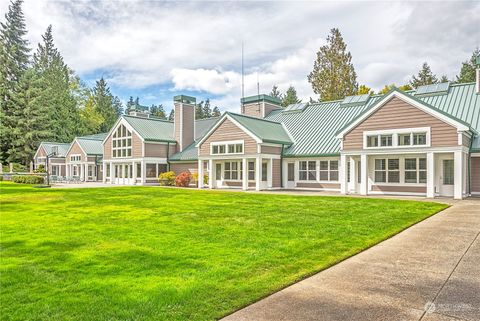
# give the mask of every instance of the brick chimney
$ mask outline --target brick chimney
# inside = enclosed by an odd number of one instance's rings
[[[260,118],[264,118],[273,110],[281,108],[281,103],[280,99],[263,94],[262,95],[258,95],[247,97],[241,99],[241,113],[248,116],[252,116]]]
[[[179,95],[174,97],[174,132],[175,138],[177,142],[177,151],[179,152],[183,150],[194,141],[194,133],[195,111],[196,98],[184,95]]]

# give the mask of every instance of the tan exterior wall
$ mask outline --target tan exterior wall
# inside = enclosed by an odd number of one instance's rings
[[[464,134],[462,136],[462,145],[468,148],[470,148],[471,140],[471,138]]]
[[[51,158],[50,160],[49,158],[49,163],[54,164],[65,164],[66,162],[65,158]]]
[[[261,102],[259,103],[254,103],[246,104],[242,106],[242,114],[249,116],[260,118],[262,117],[262,104]]]
[[[265,103],[264,106],[264,117],[268,115],[271,111],[281,108],[280,106],[273,104],[269,103]]]
[[[272,175],[272,187],[276,188],[281,187],[281,163],[279,159],[273,159],[272,170],[273,174]]]
[[[399,186],[379,185],[372,185],[371,189],[372,191],[389,192],[410,193],[426,193],[426,187],[422,186]]]
[[[191,104],[179,103],[175,103],[175,111],[174,126],[175,130],[174,132],[176,141],[179,142],[178,151],[180,151],[184,149],[194,141],[194,130],[195,110],[195,106]]]
[[[167,158],[167,146],[169,145],[165,144],[145,143],[145,157],[156,157]],[[176,149],[175,144],[170,144],[169,149],[170,149],[170,153],[168,155],[173,155],[176,151]]]
[[[106,160],[112,159],[112,136],[110,135],[105,142],[103,146],[103,159]]]
[[[39,149],[37,153],[37,157],[46,157],[47,154],[46,153],[44,148],[43,147],[39,148]]]
[[[257,145],[256,141],[239,128],[228,119],[225,119],[213,133],[201,144],[199,152],[200,156],[206,156],[210,155],[210,144],[213,142],[218,142],[236,140],[244,140],[244,154],[257,154]]]
[[[281,147],[267,146],[261,146],[261,152],[265,154],[271,154],[280,155],[281,153],[282,148]]]
[[[431,147],[438,147],[457,146],[458,142],[457,129],[453,127],[413,106],[410,105],[398,98],[394,97],[377,111],[345,135],[343,143],[343,150],[358,150],[363,149],[363,131],[394,129],[422,127],[431,127]]]
[[[336,183],[315,183],[299,182],[298,184],[297,182],[297,187],[302,188],[321,188],[336,189],[340,189],[340,184]]]
[[[143,143],[140,137],[134,132],[132,132],[132,157],[134,158],[138,158],[142,157],[142,153]]]
[[[86,161],[86,156],[79,145],[77,141],[75,141],[71,147],[69,151],[66,156],[67,162],[68,163],[70,163],[70,156],[73,155],[80,155],[81,157],[81,161]]]
[[[172,163],[170,167],[171,171],[173,171],[177,174],[179,174],[182,172],[187,171],[193,174],[194,173],[198,171],[198,164],[197,162],[194,162],[190,163]]]
[[[472,157],[471,160],[471,191],[474,192],[480,193],[480,157]]]

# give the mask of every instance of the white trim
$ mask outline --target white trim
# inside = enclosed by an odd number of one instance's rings
[[[70,151],[73,147],[74,144],[76,143],[79,147],[85,156],[85,157],[89,156],[87,154],[82,147],[78,142],[78,140],[77,142],[78,137],[75,137],[75,138],[71,144],[70,145],[70,146],[65,155],[66,155],[66,159],[68,159],[68,155]],[[76,155],[75,153],[74,155]]]
[[[233,160],[245,158],[250,159],[256,159],[258,155],[259,156],[263,158],[266,158],[281,159],[281,155],[273,154],[227,154],[229,155],[221,154],[217,154],[213,155],[207,156],[202,156],[197,159],[206,160],[212,159],[215,160]],[[192,161],[190,162],[194,162],[196,161]]]
[[[143,137],[134,129],[122,115],[119,118],[112,128],[111,128],[106,137],[102,142],[102,145],[105,145],[105,143],[113,133],[116,129],[120,123],[124,124],[127,128],[128,129],[137,135],[143,143],[145,142]],[[133,142],[132,140],[132,144],[133,146]],[[132,137],[133,139],[133,134]]]
[[[419,196],[426,197],[426,193],[410,192],[391,192],[373,191],[369,191],[368,194],[371,195],[389,195],[408,196]]]
[[[200,149],[200,145],[202,145],[208,137],[212,135],[215,131],[223,122],[226,119],[230,120],[230,121],[258,143],[262,143],[263,141],[258,137],[251,132],[242,125],[235,120],[228,114],[224,114],[217,122],[207,133],[207,134],[203,136],[201,140],[194,146]]]
[[[373,155],[392,154],[396,153],[401,154],[407,154],[422,153],[433,152],[440,153],[460,151],[468,152],[468,148],[464,146],[457,146],[453,147],[425,147],[411,148],[403,149],[405,148],[389,149],[377,149],[359,150],[355,150],[341,151],[340,154],[353,155]]]
[[[41,147],[47,156],[48,155],[43,145],[43,143],[41,143],[37,149],[37,150],[34,156],[33,157],[35,160],[37,157],[37,155]]]
[[[216,155],[214,156],[223,155],[244,155],[245,149],[244,151],[245,145],[244,140],[234,140],[230,141],[210,142],[210,154],[211,156]],[[229,153],[228,150],[228,145],[235,145],[234,149],[236,150],[236,145],[238,145],[241,144],[242,146],[242,152],[237,152]],[[225,146],[225,153],[213,153],[213,147],[216,146]]]
[[[283,122],[280,123],[287,134],[292,142],[292,144],[296,142],[295,141],[293,137],[290,133],[287,128]]]
[[[346,134],[356,127],[362,122],[387,103],[394,97],[398,98],[411,105],[427,113],[456,128],[460,131],[467,131],[470,129],[463,124],[433,109],[418,101],[413,99],[404,93],[395,90],[388,95],[384,97],[372,108],[359,117],[353,122],[341,131],[337,136],[340,140]]]
[[[139,162],[143,161],[147,162],[162,163],[166,164],[167,162],[167,158],[143,157],[145,158],[123,158],[117,159],[119,158],[111,159],[103,159],[102,162],[113,163],[124,163]]]
[[[426,148],[431,147],[431,127],[421,127],[417,128],[403,128],[395,129],[381,130],[363,131],[363,148],[368,150],[381,149],[388,149],[399,148],[403,149],[422,148]],[[368,144],[368,136],[379,136],[383,135],[392,135],[392,146],[375,146],[369,147]],[[426,145],[413,145],[413,134],[419,134],[422,133],[426,133]],[[404,135],[406,134],[410,134],[411,144],[409,145],[399,145],[399,135]],[[381,145],[381,141],[380,137],[378,139],[379,144]]]

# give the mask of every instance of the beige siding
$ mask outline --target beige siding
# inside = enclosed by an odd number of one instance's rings
[[[302,188],[323,188],[334,189],[338,189],[340,188],[340,184],[336,183],[313,183],[303,182],[299,182],[298,184],[297,182],[297,187]]]
[[[50,160],[49,158],[49,163],[56,164],[64,164],[66,163],[65,158],[51,158]]]
[[[194,130],[195,110],[195,106],[190,104],[175,103],[175,116],[174,120],[175,136],[176,141],[179,142],[178,151],[180,151],[184,149],[194,141]]]
[[[265,154],[271,154],[280,155],[281,153],[282,148],[281,147],[267,146],[261,146],[261,152]]]
[[[198,164],[197,162],[193,162],[191,163],[171,163],[170,169],[176,173],[176,174],[180,174],[182,172],[187,171],[191,173],[193,173],[197,172]]]
[[[458,143],[457,129],[453,127],[413,106],[406,103],[398,98],[394,97],[377,111],[344,136],[343,147],[344,150],[354,150],[363,149],[363,131],[391,129],[411,128],[418,127],[431,127],[431,147],[437,147],[456,146]]]
[[[474,192],[480,193],[480,157],[472,157],[471,160],[471,191]]]
[[[257,154],[257,145],[256,141],[239,128],[228,119],[225,119],[213,133],[201,144],[199,153],[201,156],[205,156],[210,155],[210,143],[214,142],[218,142],[236,140],[244,140],[244,154]]]
[[[265,102],[264,109],[264,117],[268,115],[271,111],[281,108],[280,106],[274,104],[266,103]]]
[[[77,141],[75,141],[71,147],[67,155],[66,156],[67,162],[70,162],[70,156],[73,155],[81,155],[81,161],[86,161],[86,156],[79,145]]]
[[[380,185],[372,185],[372,191],[390,192],[409,193],[426,193],[426,187],[418,186],[400,186]]]
[[[470,148],[471,141],[471,137],[470,139],[466,134],[463,134],[462,137],[462,145],[468,148]]]
[[[249,116],[251,116],[261,118],[262,112],[262,104],[261,102],[259,103],[255,103],[247,104],[243,105],[242,110],[242,114]]]
[[[103,146],[103,158],[104,160],[108,160],[112,158],[112,136],[110,135],[105,142]]]
[[[43,147],[39,147],[38,154],[37,152],[37,157],[46,157],[46,153],[44,148]]]
[[[272,173],[273,171],[272,180],[272,187],[276,188],[281,187],[281,163],[279,159],[275,159],[273,160]]]
[[[167,144],[146,143],[145,146],[145,157],[154,157],[167,158]],[[170,145],[170,151],[169,156],[173,155],[175,152],[175,145]]]
[[[140,158],[142,157],[142,153],[143,143],[140,137],[134,132],[132,132],[132,157],[135,158]]]

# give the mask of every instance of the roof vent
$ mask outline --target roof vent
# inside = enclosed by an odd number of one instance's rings
[[[340,106],[347,106],[362,105],[366,103],[370,99],[370,95],[368,94],[361,94],[363,95],[346,96],[340,104],[342,105]]]
[[[308,105],[308,103],[298,103],[294,104],[291,104],[284,108],[283,112],[300,112],[304,110]]]
[[[420,86],[416,89],[415,95],[426,95],[430,94],[447,93],[450,85],[449,81],[444,83],[432,84],[428,85]]]

